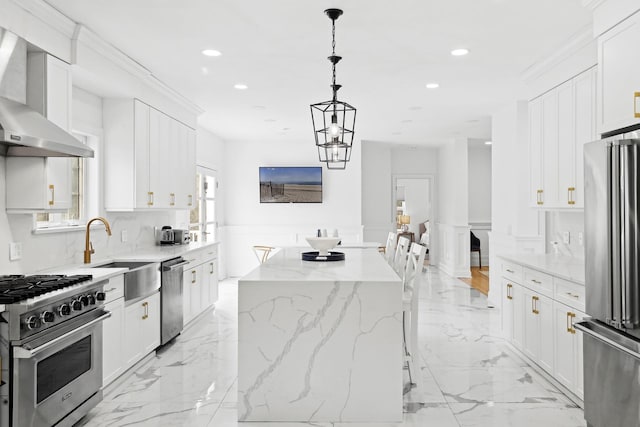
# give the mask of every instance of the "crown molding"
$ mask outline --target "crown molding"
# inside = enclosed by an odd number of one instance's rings
[[[600,5],[606,2],[608,0],[582,0],[582,6],[593,11],[593,10],[597,9]]]
[[[526,83],[533,81],[552,69],[578,51],[583,48],[594,42],[594,38],[592,26],[590,23],[573,36],[561,47],[549,56],[533,64],[524,71],[521,76]]]
[[[115,46],[105,40],[96,33],[87,27],[81,24],[76,24],[71,42],[71,64],[78,64],[78,56],[80,53],[80,44],[102,57],[122,70],[130,74],[154,90],[166,96],[174,102],[191,112],[197,115],[204,113],[204,110],[196,104],[160,80],[148,69]]]
[[[10,0],[10,1],[36,18],[41,21],[44,25],[49,27],[56,31],[61,33],[69,38],[73,35],[76,23],[65,15],[49,4],[41,0]]]

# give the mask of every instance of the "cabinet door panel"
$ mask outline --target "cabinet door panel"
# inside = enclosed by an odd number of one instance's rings
[[[558,149],[559,103],[559,94],[556,89],[542,96],[542,178],[544,194],[543,201],[543,206],[548,207],[553,207],[558,205],[558,161],[559,154]]]
[[[543,200],[543,194],[539,191],[543,191],[542,172],[542,100],[539,98],[529,102],[529,150],[530,172],[530,185],[531,205],[535,207],[540,206]]]
[[[125,321],[123,351],[124,368],[125,370],[130,367],[143,357],[142,348],[140,339],[141,333],[141,325],[142,317],[144,314],[144,307],[142,306],[142,302],[137,302],[125,308]]]
[[[634,117],[634,108],[640,111],[635,103],[634,92],[640,92],[640,75],[637,71],[640,66],[640,56],[633,53],[637,48],[637,42],[640,38],[640,14],[636,13],[598,38],[598,75],[599,123],[598,133],[603,133],[639,123],[640,118]]]
[[[192,318],[191,300],[192,284],[192,268],[184,271],[183,276],[183,327],[187,325]]]
[[[123,357],[124,321],[124,299],[120,298],[104,306],[112,315],[103,322],[103,386],[106,386],[124,372]]]
[[[149,179],[150,177],[149,163],[150,149],[150,107],[136,99],[134,102],[134,137],[135,187],[135,207],[144,209],[152,207],[153,198],[152,198]]]
[[[538,362],[542,368],[546,370],[548,373],[553,374],[554,360],[554,339],[552,331],[553,331],[553,301],[549,298],[542,295],[536,295],[539,299],[537,300],[535,305],[538,312],[537,316],[539,324],[539,345]]]
[[[146,303],[145,310],[141,324],[141,344],[143,355],[143,357],[155,350],[160,344],[160,294],[158,292],[143,301]]]
[[[575,354],[574,358],[575,364],[575,381],[573,390],[579,398],[584,399],[584,375],[583,352],[583,333],[574,327],[575,332]],[[587,314],[574,310],[575,316],[573,319],[573,323],[579,322],[583,321]]]
[[[557,88],[558,96],[558,167],[557,171],[558,177],[558,187],[557,194],[558,200],[554,204],[560,207],[573,207],[569,202],[573,198],[572,194],[576,191],[569,191],[570,188],[575,188],[575,158],[574,93],[573,81],[569,81]]]
[[[540,341],[540,325],[538,317],[534,311],[536,302],[534,298],[535,294],[526,288],[523,288],[524,304],[524,327],[523,350],[527,356],[534,360],[538,360]]]
[[[511,294],[513,298],[513,343],[517,348],[522,349],[524,348],[525,322],[526,309],[525,302],[525,295],[521,286],[513,283],[513,287],[511,290]]]
[[[594,68],[575,78],[575,186],[575,190],[573,193],[574,207],[579,208],[584,208],[584,169],[583,148],[584,144],[593,141],[597,139],[595,127],[596,113],[596,69]]]
[[[508,281],[503,279],[502,282],[503,302],[502,319],[503,334],[506,340],[513,340],[514,318],[513,296],[512,293],[513,285]]]

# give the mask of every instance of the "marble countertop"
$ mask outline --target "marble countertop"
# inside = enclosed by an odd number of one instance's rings
[[[558,254],[499,254],[498,256],[504,259],[557,277],[584,285],[585,281],[585,270],[584,259],[581,259]]]
[[[400,278],[377,251],[364,248],[342,248],[340,251],[345,253],[345,261],[330,261],[326,262],[302,261],[300,253],[310,251],[310,247],[300,247],[294,248],[284,247],[264,263],[239,280],[239,284],[259,281],[279,283],[285,281],[315,281],[319,282],[330,281],[400,281]]]

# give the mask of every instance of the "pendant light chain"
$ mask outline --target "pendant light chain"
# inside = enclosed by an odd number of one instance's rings
[[[332,60],[332,65],[333,83],[332,87],[333,91],[333,100],[336,101],[337,99],[336,78],[336,62]],[[335,48],[336,44],[335,39],[335,20],[332,20],[332,56],[335,56]]]

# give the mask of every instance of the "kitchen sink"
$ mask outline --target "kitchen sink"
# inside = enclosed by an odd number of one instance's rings
[[[154,263],[149,261],[141,262],[115,261],[117,262],[111,262],[106,264],[94,266],[97,268],[127,268],[131,270],[139,268]]]

